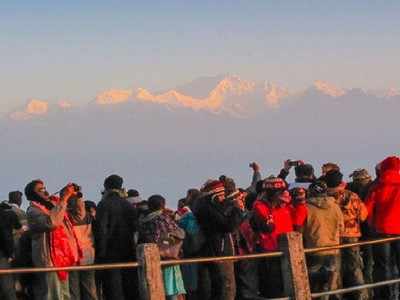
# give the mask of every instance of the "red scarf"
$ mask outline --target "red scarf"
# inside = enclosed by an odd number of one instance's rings
[[[50,257],[52,261],[54,267],[66,267],[76,265],[82,256],[82,252],[80,247],[76,236],[74,230],[72,230],[72,233],[77,245],[78,249],[78,257],[75,257],[67,234],[65,230],[64,226],[59,226],[49,232],[50,242]],[[65,281],[68,277],[68,272],[64,271],[58,271],[57,274],[60,281]],[[38,203],[32,202],[32,204],[38,208],[47,215],[51,214],[48,209]],[[69,226],[73,229],[72,224],[67,214],[64,214],[64,223]]]

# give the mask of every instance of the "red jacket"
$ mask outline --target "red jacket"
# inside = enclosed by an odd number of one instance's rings
[[[302,227],[304,225],[308,215],[306,203],[300,203],[298,204],[293,206],[292,211],[292,215],[293,225],[298,227]]]
[[[292,207],[287,205],[280,207],[273,207],[265,201],[260,200],[256,200],[253,206],[254,213],[259,217],[266,222],[272,217],[274,228],[271,233],[263,232],[258,233],[259,244],[263,251],[274,251],[278,250],[278,238],[281,234],[293,231],[293,224],[291,215]]]
[[[389,234],[400,234],[400,158],[396,157],[388,157],[381,163],[380,174],[379,178],[367,197],[365,202],[368,212],[368,220],[370,224],[378,233]]]

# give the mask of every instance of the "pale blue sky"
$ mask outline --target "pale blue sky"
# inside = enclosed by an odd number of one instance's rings
[[[111,88],[126,88],[142,86],[152,89],[162,89],[172,87],[200,76],[230,73],[252,80],[271,80],[290,89],[299,89],[310,85],[314,79],[323,79],[344,87],[383,88],[400,87],[400,1],[197,1],[103,1],[0,1],[0,83],[2,88],[0,98],[0,113],[10,110],[32,97],[49,100],[65,99],[84,103],[92,100],[99,91]]]

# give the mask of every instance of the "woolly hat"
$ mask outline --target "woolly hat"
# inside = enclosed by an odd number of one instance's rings
[[[329,188],[333,188],[337,187],[341,184],[343,179],[343,174],[339,171],[335,170],[331,170],[333,171],[329,171],[325,176],[323,176],[322,180],[324,180]]]
[[[218,195],[220,194],[225,195],[225,188],[223,182],[222,182],[218,180],[211,180],[206,182],[202,190],[202,191],[208,195]]]
[[[353,181],[369,180],[373,179],[372,178],[369,174],[367,170],[365,169],[359,168],[361,169],[357,169],[350,174],[349,177],[353,179]]]
[[[283,190],[287,189],[287,185],[285,181],[282,179],[278,177],[272,177],[265,179],[263,182],[263,190],[268,191]]]
[[[106,178],[104,182],[104,187],[106,190],[117,189],[121,189],[122,187],[123,182],[123,178],[115,174],[113,174]]]
[[[327,163],[325,163],[322,167],[322,169],[325,174],[331,171],[340,171],[340,167],[335,163],[329,162]]]
[[[316,181],[310,185],[308,189],[308,193],[312,196],[323,196],[327,194],[327,184],[323,181]]]

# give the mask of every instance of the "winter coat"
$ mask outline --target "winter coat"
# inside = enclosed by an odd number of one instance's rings
[[[82,253],[79,263],[81,265],[86,265],[93,264],[95,259],[94,238],[92,228],[93,217],[86,212],[83,200],[82,198],[74,198],[68,202],[68,213],[76,236]]]
[[[0,206],[0,250],[1,254],[8,258],[13,257],[14,253],[14,245],[13,230],[19,230],[21,227],[21,225],[16,214],[12,209],[12,207],[5,203],[1,203]]]
[[[242,220],[242,215],[240,209],[227,202],[220,203],[212,199],[211,196],[205,196],[198,200],[198,205],[196,211],[194,212],[200,227],[206,238],[206,240],[202,250],[200,251],[203,256],[225,256],[234,255],[234,249],[232,233],[237,230]]]
[[[263,251],[274,251],[278,250],[278,239],[281,234],[287,233],[293,231],[292,212],[292,207],[289,205],[276,206],[274,207],[267,201],[258,199],[254,204],[253,209],[256,218],[258,218],[266,223],[272,219],[273,226],[271,228],[271,232],[266,232],[260,231],[257,233],[258,237],[258,241],[260,246]]]
[[[380,175],[377,181],[373,186],[365,202],[369,215],[368,219],[370,224],[375,230],[376,232],[384,234],[400,234],[400,158],[396,157],[389,157],[381,163]]]
[[[306,221],[308,212],[307,211],[307,205],[304,203],[299,203],[295,205],[293,205],[292,210],[292,217],[293,225],[297,227],[297,228],[301,228],[304,224]]]
[[[133,260],[135,256],[134,239],[134,232],[136,231],[137,219],[137,214],[134,208],[126,199],[122,190],[106,190],[102,198],[97,207],[96,220],[94,228],[96,253],[96,258],[101,262],[121,262]]]
[[[326,197],[317,197],[309,198],[307,201],[308,216],[303,228],[303,238],[305,247],[310,248],[332,246],[340,244],[340,236],[344,228],[344,221],[342,212],[340,208],[336,203],[334,197]],[[330,250],[332,251],[317,252],[316,255],[326,255],[337,254],[339,250]]]
[[[344,237],[361,237],[361,223],[366,220],[368,213],[366,207],[358,195],[352,192],[347,190],[343,187],[340,186],[336,188],[328,188],[328,195],[333,197],[341,209],[343,214],[344,222],[344,230],[341,236]]]
[[[52,257],[52,253],[55,255],[60,252],[57,250],[65,250],[58,247],[60,245],[59,242],[69,248],[68,251],[71,256],[71,260],[78,261],[79,257],[79,247],[71,223],[66,218],[66,203],[58,203],[49,211],[40,205],[32,201],[31,204],[28,208],[27,212],[28,224],[30,230],[32,241],[32,262],[35,267],[51,267],[55,265],[54,261],[55,257]],[[52,242],[52,235],[54,231],[59,231],[61,227],[63,232],[62,236],[58,235],[55,239],[57,246]],[[54,246],[55,251],[51,251],[50,247]],[[73,265],[74,263],[69,264]]]

